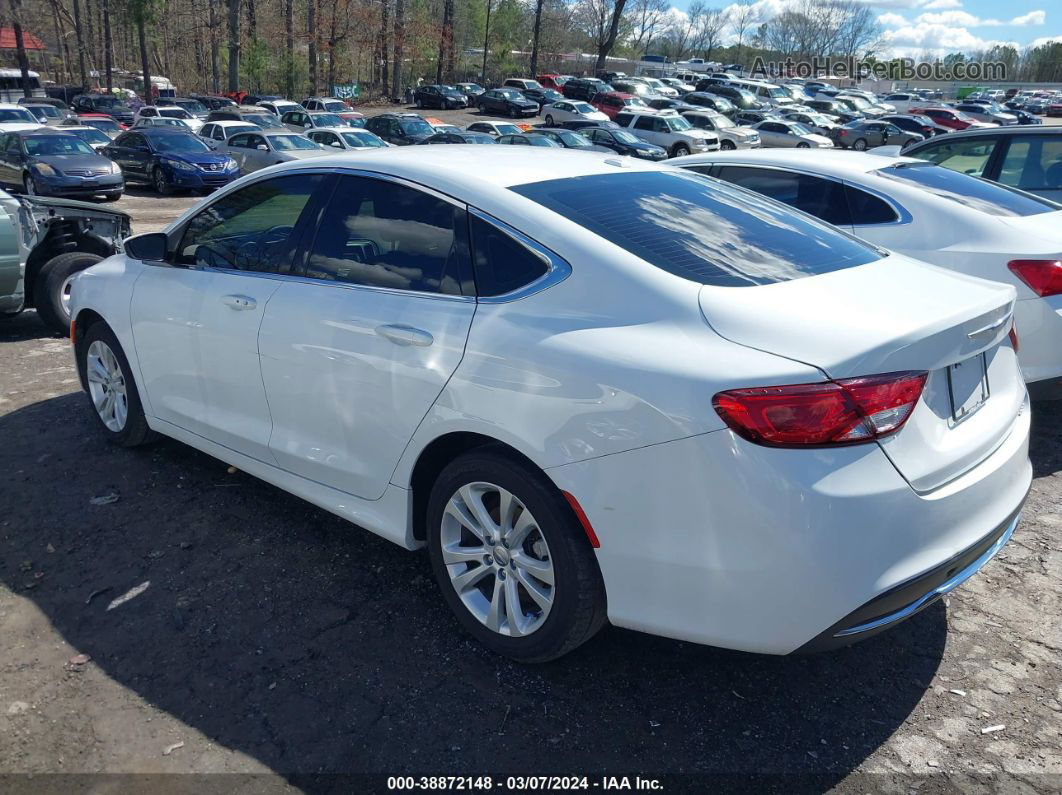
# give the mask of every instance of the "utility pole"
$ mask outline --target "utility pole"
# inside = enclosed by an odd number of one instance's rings
[[[487,0],[484,44],[483,61],[481,77],[484,87],[488,86],[486,77],[487,67],[487,62],[489,46],[489,29],[491,9],[491,0]]]

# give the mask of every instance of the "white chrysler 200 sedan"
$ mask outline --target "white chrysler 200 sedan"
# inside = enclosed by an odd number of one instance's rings
[[[849,644],[903,620],[971,576],[1010,539],[1030,483],[1028,402],[1010,335],[1016,290],[893,255],[758,194],[684,172],[614,156],[508,147],[447,146],[343,154],[264,169],[221,190],[159,233],[128,239],[126,251],[85,271],[75,283],[71,332],[80,377],[107,437],[130,446],[164,433],[413,550],[426,544],[443,596],[463,626],[489,648],[527,662],[553,659],[589,639],[604,622],[699,643],[778,654]]]

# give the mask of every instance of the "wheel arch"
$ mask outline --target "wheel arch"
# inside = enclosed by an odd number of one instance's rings
[[[25,269],[25,300],[27,306],[33,305],[35,284],[44,265],[55,257],[65,253],[80,252],[94,254],[105,258],[116,253],[116,247],[101,237],[85,229],[75,220],[52,222],[45,237],[32,250],[27,257]]]
[[[433,484],[446,466],[459,456],[472,450],[486,448],[513,458],[541,472],[552,482],[552,478],[532,459],[510,444],[488,435],[470,431],[451,431],[435,438],[420,451],[412,468],[409,481],[411,493],[411,525],[414,539],[422,542],[426,540],[426,516],[428,500]]]
[[[87,389],[87,384],[81,349],[85,336],[89,328],[98,323],[108,324],[104,317],[95,310],[88,308],[84,308],[79,311],[72,321],[71,328],[71,341],[74,346],[77,370],[82,389]]]

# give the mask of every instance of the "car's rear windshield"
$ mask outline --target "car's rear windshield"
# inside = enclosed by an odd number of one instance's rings
[[[1004,217],[1023,217],[1062,210],[1062,205],[1041,197],[930,163],[903,163],[876,170],[876,174],[887,179],[915,186],[932,194],[993,216]]]
[[[762,196],[696,175],[667,172],[640,172],[559,179],[514,186],[511,190],[546,207],[659,268],[691,281],[718,286],[754,286],[786,281],[856,266],[880,259],[882,255],[874,248]]]

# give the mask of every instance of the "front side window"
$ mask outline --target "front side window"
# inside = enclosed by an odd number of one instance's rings
[[[413,188],[391,182],[360,177],[342,176],[322,218],[305,266],[306,277],[358,285],[461,296],[462,267],[466,248],[460,231],[465,223],[465,211],[441,199]]]
[[[496,296],[510,293],[535,281],[547,273],[549,266],[545,259],[495,226],[473,215],[470,224],[477,294],[484,297]]]
[[[740,190],[690,174],[679,174],[667,171],[650,171],[634,173],[605,174],[517,185],[509,189],[553,211],[654,266],[695,283],[723,286],[752,286],[786,281],[861,265],[882,258],[875,249],[820,222],[798,215],[784,206],[747,191]]]
[[[177,252],[178,264],[255,272],[284,273],[289,270],[296,242],[295,230],[299,219],[311,196],[324,179],[323,175],[300,174],[261,181],[226,195],[211,204],[191,219],[184,232]]]

